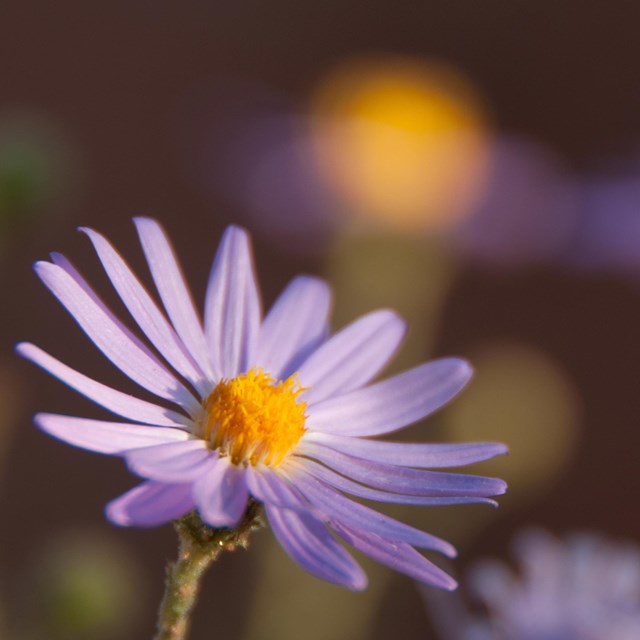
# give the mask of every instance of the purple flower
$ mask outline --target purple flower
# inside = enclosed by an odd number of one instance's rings
[[[248,236],[244,230],[232,226],[225,232],[214,262],[206,294],[203,326],[165,232],[154,219],[135,219],[145,256],[164,308],[164,313],[108,241],[94,230],[84,229],[122,301],[159,356],[122,324],[63,256],[53,253],[51,262],[37,262],[38,275],[99,349],[128,377],[159,398],[157,405],[118,391],[75,371],[30,343],[19,344],[19,352],[82,394],[130,422],[113,422],[39,413],[34,420],[46,432],[73,445],[101,453],[121,456],[144,482],[107,505],[107,518],[119,525],[156,526],[197,510],[205,523],[215,528],[236,526],[243,517],[251,499],[263,504],[274,535],[294,560],[316,576],[355,590],[366,587],[366,575],[332,533],[367,555],[418,580],[449,590],[456,582],[413,548],[425,548],[453,556],[456,550],[445,541],[379,513],[345,496],[349,494],[383,502],[422,505],[494,502],[486,497],[504,493],[506,483],[497,479],[423,469],[453,467],[491,458],[506,451],[502,444],[405,444],[368,439],[400,429],[434,412],[456,395],[472,375],[468,363],[451,357],[424,364],[382,382],[369,384],[396,351],[406,330],[403,321],[391,310],[372,311],[329,338],[327,321],[331,294],[325,282],[305,275],[293,280],[262,319]]]
[[[466,635],[470,640],[477,638],[493,638],[499,640],[633,640],[640,637],[640,551],[631,545],[612,542],[594,534],[576,534],[561,541],[542,530],[531,530],[517,536],[515,548],[520,570],[518,577],[501,563],[486,561],[476,567],[471,577],[472,588],[489,608],[491,623],[476,625],[474,632]]]

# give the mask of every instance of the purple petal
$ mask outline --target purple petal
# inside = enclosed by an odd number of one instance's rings
[[[308,472],[323,481],[341,491],[370,500],[375,500],[380,502],[427,506],[441,506],[461,504],[484,503],[497,507],[497,502],[488,498],[472,496],[430,497],[399,494],[366,487],[349,479],[310,459],[290,459],[286,468],[300,469]]]
[[[227,456],[211,460],[206,471],[197,480],[194,486],[194,499],[203,521],[212,527],[232,527],[237,525],[245,513],[249,496],[245,476],[245,470],[230,462]]]
[[[266,512],[272,531],[286,552],[307,571],[320,578],[353,590],[363,590],[367,584],[366,574],[346,550],[342,548],[330,534],[322,523],[308,513],[300,513],[266,504]]]
[[[137,383],[158,396],[177,403],[192,412],[200,405],[193,396],[164,366],[110,311],[71,265],[59,255],[54,255],[57,265],[46,262],[36,262],[35,270],[44,283],[65,307],[92,341],[120,370]]]
[[[416,443],[403,443],[368,440],[356,437],[340,436],[315,432],[306,432],[304,441],[315,442],[337,451],[372,461],[401,466],[428,468],[452,467],[465,465],[489,459],[509,451],[505,445],[497,443],[432,444]]]
[[[185,483],[193,480],[204,473],[207,463],[215,454],[209,449],[204,441],[199,439],[190,439],[184,442],[174,442],[128,451],[124,454],[130,470],[142,477],[162,482],[173,483]]]
[[[195,362],[185,346],[154,301],[123,259],[108,241],[100,234],[88,228],[80,228],[90,239],[112,283],[132,316],[151,342],[174,369],[192,383],[202,396],[210,391],[211,383],[205,379],[203,372]]]
[[[424,557],[409,545],[401,542],[392,542],[364,530],[349,526],[336,522],[332,522],[332,527],[342,538],[359,551],[381,563],[412,578],[430,585],[448,590],[454,590],[457,586],[456,581],[438,567]]]
[[[205,304],[205,328],[207,341],[216,372],[222,378],[233,378],[241,372],[246,371],[254,356],[260,321],[260,303],[256,284],[248,235],[243,229],[231,226],[227,228],[220,243],[209,278]]]
[[[307,442],[303,439],[298,446],[297,453],[316,459],[339,473],[370,486],[392,492],[414,495],[439,497],[456,496],[490,496],[499,495],[505,492],[507,486],[502,480],[468,474],[457,474],[414,469],[374,462],[347,455],[314,443]]]
[[[324,483],[306,474],[297,474],[291,479],[312,505],[323,517],[332,522],[337,521],[351,527],[362,529],[390,540],[407,543],[414,546],[438,551],[452,558],[457,554],[455,548],[449,543],[437,537],[400,522],[347,498]]]
[[[212,379],[212,374],[206,341],[196,308],[169,240],[163,229],[156,221],[149,218],[138,217],[133,219],[156,287],[171,321],[180,338],[202,370]]]
[[[465,386],[472,374],[472,369],[463,359],[447,358],[427,363],[378,383],[335,398],[328,399],[308,408],[309,426],[318,431],[348,436],[372,436],[391,432],[422,419],[439,409],[448,402]]]
[[[279,474],[267,467],[259,469],[250,465],[246,470],[246,480],[248,489],[250,493],[255,499],[264,504],[270,504],[279,507],[300,510],[308,510],[309,506],[287,481],[280,478]]]
[[[405,333],[406,327],[404,321],[391,310],[379,310],[362,317],[341,330],[318,348],[302,365],[299,370],[299,379],[302,386],[309,389],[300,397],[309,404],[317,403],[336,394],[343,394],[358,388],[367,383],[379,373],[397,349]]]
[[[116,525],[124,526],[153,527],[179,518],[195,508],[191,495],[191,484],[163,484],[151,481],[143,483],[107,504],[105,510],[108,519]]]
[[[179,413],[134,397],[106,386],[72,369],[34,345],[29,343],[20,343],[15,347],[18,354],[30,360],[69,386],[98,404],[118,415],[134,421],[154,425],[183,428],[192,426],[192,421]]]
[[[40,413],[35,416],[34,421],[42,430],[52,436],[75,446],[96,452],[114,455],[120,454],[126,451],[142,447],[148,447],[169,442],[178,442],[187,440],[190,436],[184,430],[135,424],[108,422],[68,416]]]
[[[327,318],[329,313],[331,301],[331,293],[327,284],[322,280],[306,276],[302,276],[294,279],[282,293],[271,308],[262,325],[260,331],[256,364],[277,377],[283,379],[295,372],[303,360],[322,343],[328,332]]]

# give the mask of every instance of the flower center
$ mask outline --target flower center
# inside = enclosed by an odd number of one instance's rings
[[[261,462],[271,466],[277,466],[301,438],[305,430],[305,415],[306,403],[297,399],[302,391],[294,375],[283,381],[278,381],[258,368],[230,380],[222,380],[204,402],[204,415],[201,424],[201,436],[208,441],[211,448],[220,450],[221,455],[228,455],[235,464]]]

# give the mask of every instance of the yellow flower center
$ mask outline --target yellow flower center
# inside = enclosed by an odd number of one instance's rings
[[[278,466],[302,436],[305,430],[305,403],[297,398],[303,390],[299,385],[294,375],[283,381],[278,381],[258,368],[248,372],[230,380],[222,380],[204,402],[204,413],[201,425],[201,436],[208,441],[211,448],[219,450],[221,455],[228,455],[235,464],[254,464],[261,462],[271,466]]]

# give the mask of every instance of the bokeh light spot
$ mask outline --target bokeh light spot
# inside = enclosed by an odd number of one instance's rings
[[[487,148],[486,120],[480,99],[462,74],[450,67],[415,59],[392,59],[351,61],[333,71],[318,86],[312,98],[312,123],[320,169],[328,185],[343,198],[346,210],[361,218],[401,229],[448,227],[469,212],[484,183]]]
[[[567,468],[576,447],[581,404],[579,396],[571,380],[551,356],[529,346],[505,343],[482,347],[477,353],[469,353],[476,372],[475,379],[443,416],[448,438],[455,441],[488,440],[505,442],[509,447],[509,455],[482,464],[482,472],[488,475],[497,475],[507,480],[509,487],[507,494],[499,499],[502,507],[517,503],[521,506],[523,498],[533,497],[549,488]]]

